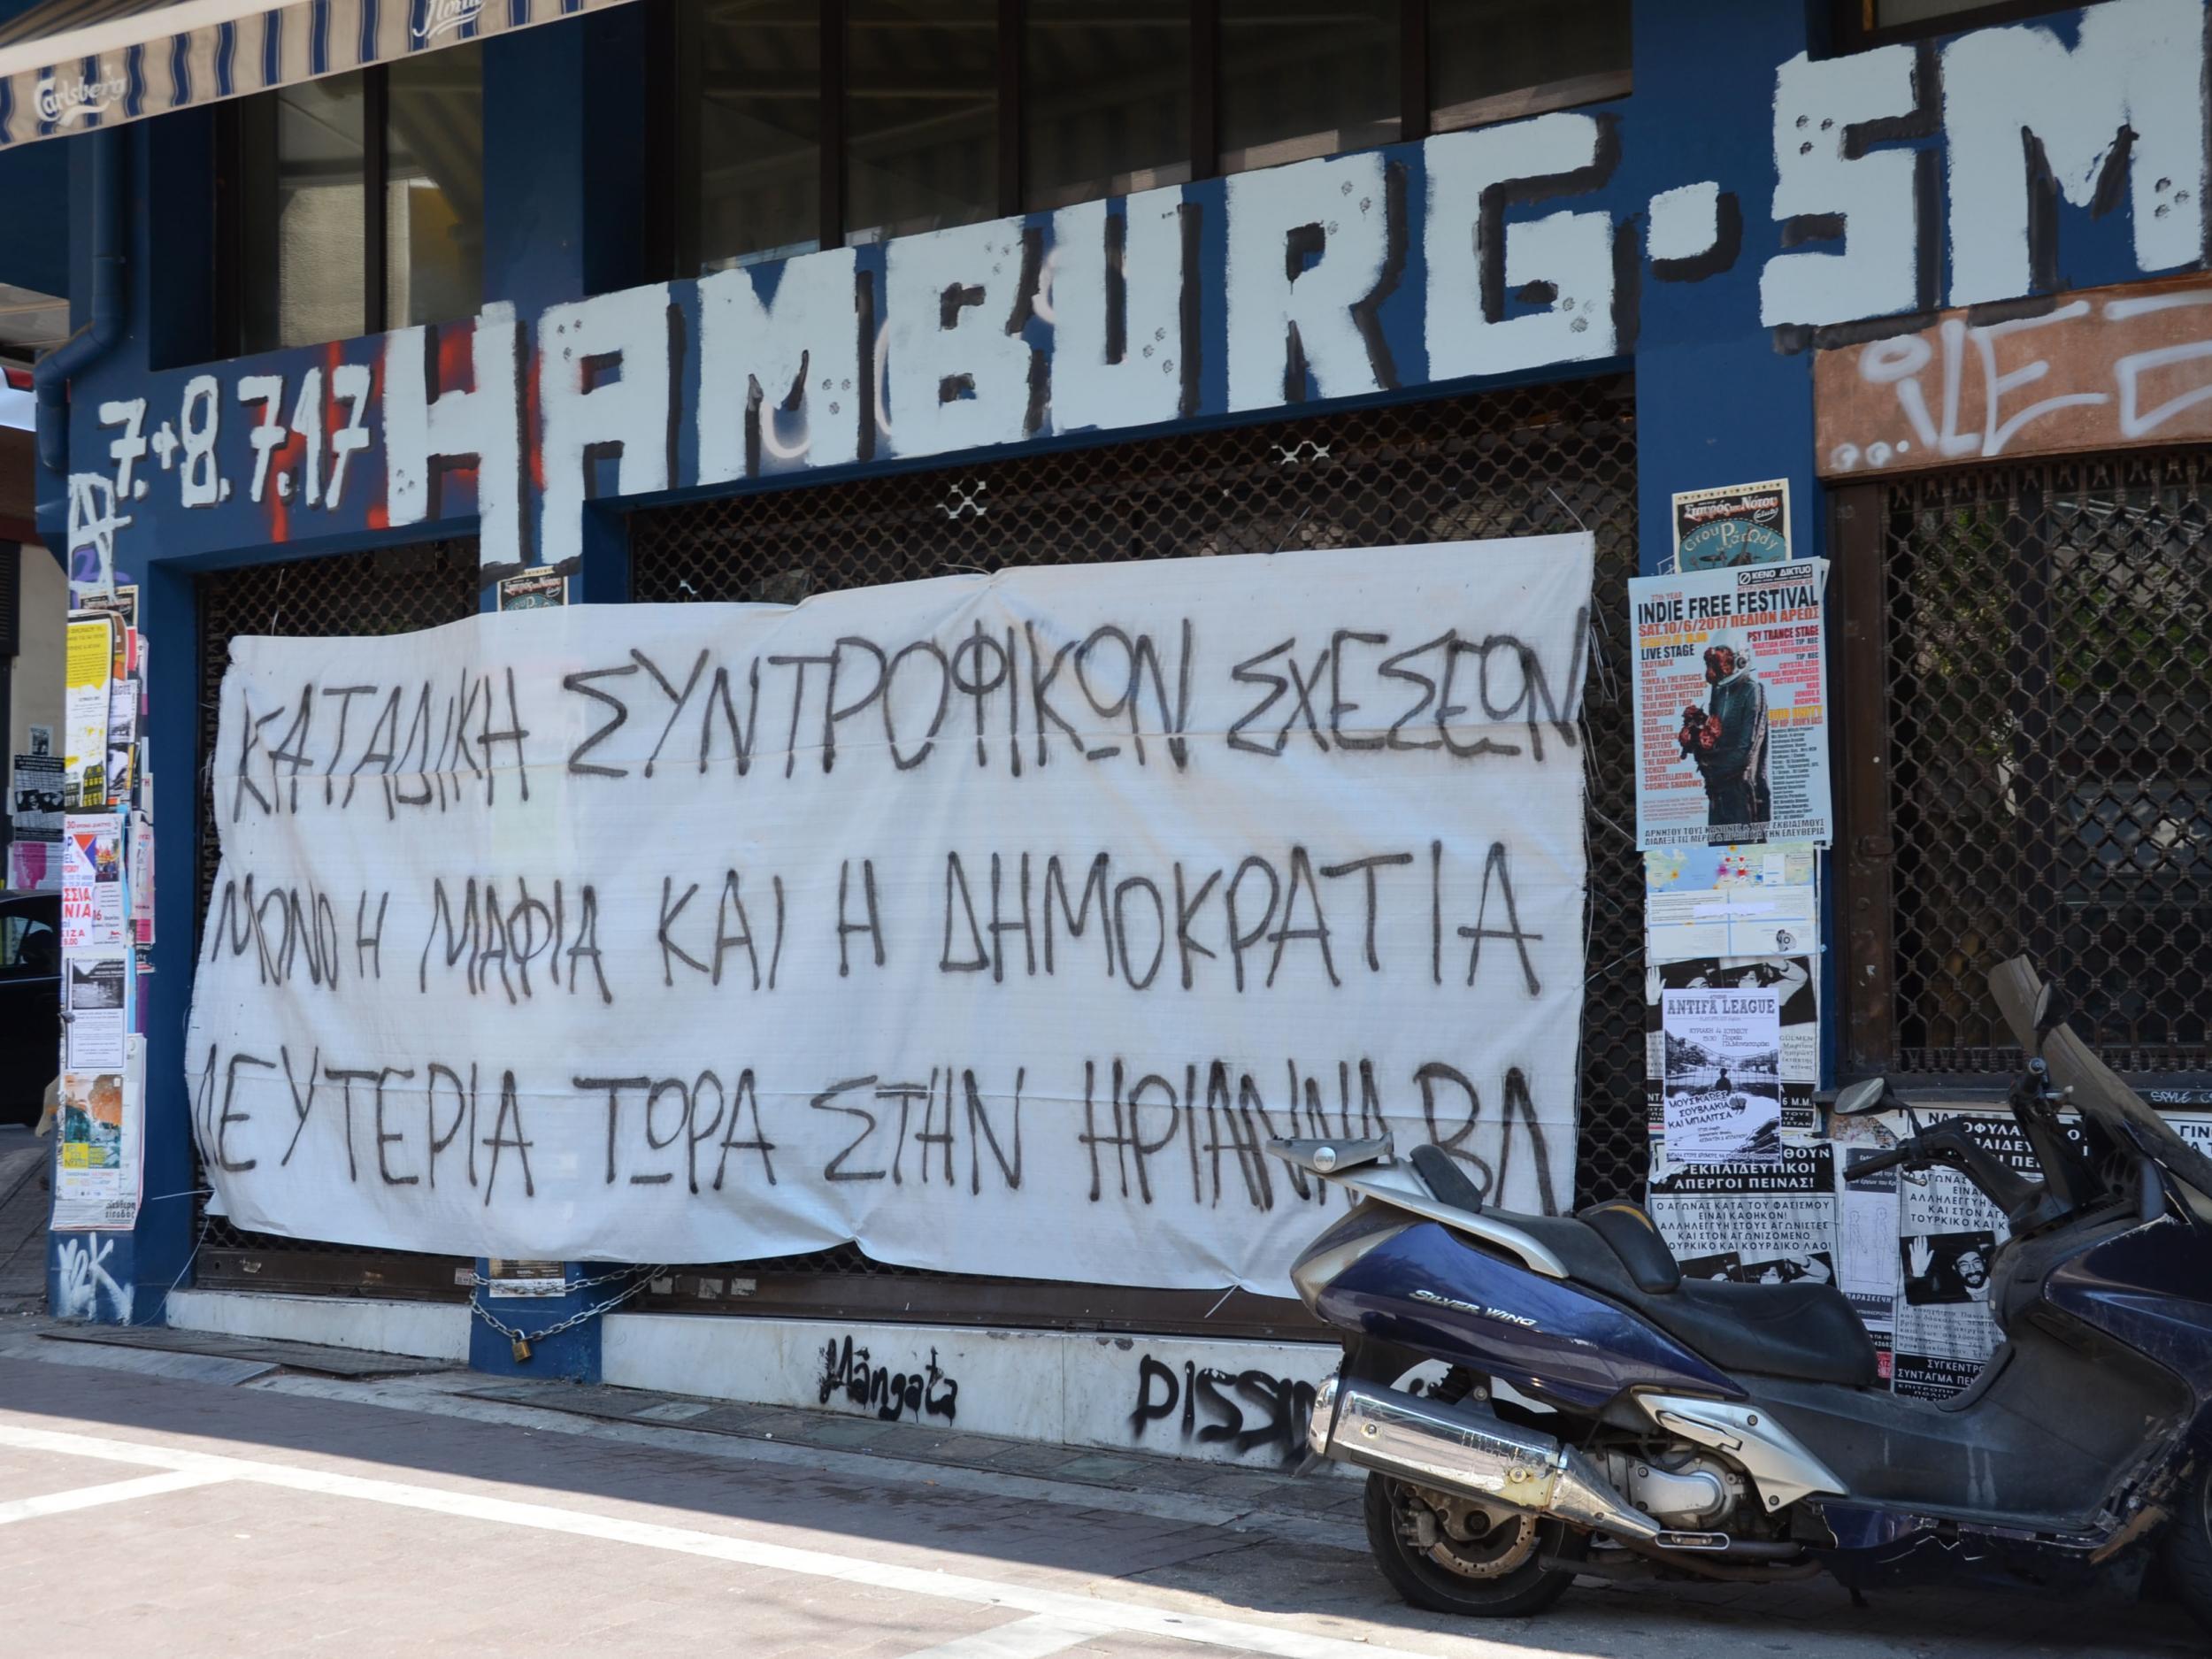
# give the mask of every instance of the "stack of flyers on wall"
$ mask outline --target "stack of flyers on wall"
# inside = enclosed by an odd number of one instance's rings
[[[118,805],[131,800],[136,781],[143,687],[146,682],[146,642],[139,626],[137,586],[126,584],[110,593],[84,599],[82,610],[109,613],[115,624],[107,747],[107,800]]]
[[[1640,849],[1805,839],[1825,844],[1832,835],[1822,616],[1827,566],[1821,559],[1792,561],[1636,579],[1630,582],[1635,644],[1638,844]]]
[[[142,1196],[142,1123],[144,1039],[133,1034],[112,1067],[64,1071],[59,1082],[51,1226],[56,1230],[127,1229],[134,1225]]]

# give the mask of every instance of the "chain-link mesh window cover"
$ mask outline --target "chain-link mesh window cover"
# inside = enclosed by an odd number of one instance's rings
[[[399,634],[437,626],[473,614],[478,607],[478,549],[474,540],[455,540],[380,549],[351,555],[258,565],[202,576],[197,581],[200,774],[196,804],[196,947],[203,933],[220,861],[212,810],[212,770],[223,675],[232,637],[245,634],[302,637]],[[301,1289],[409,1291],[460,1296],[453,1280],[453,1267],[472,1265],[451,1258],[416,1256],[245,1233],[220,1217],[205,1217],[203,1201],[198,1279],[200,1283]],[[274,1275],[229,1260],[228,1251],[265,1251],[283,1262]]]
[[[1641,862],[1623,826],[1632,822],[1632,721],[1626,667],[1626,582],[1637,566],[1632,382],[1624,377],[886,477],[830,488],[760,492],[632,517],[633,597],[644,601],[797,601],[815,592],[1025,564],[1087,562],[1425,542],[1590,530],[1597,541],[1594,670],[1586,700],[1590,870],[1577,1186],[1580,1202],[1642,1194],[1645,1172]],[[750,1272],[906,1273],[869,1261],[850,1247],[747,1268]]]
[[[1586,700],[1589,876],[1577,1202],[1641,1194],[1645,1178],[1641,864],[1623,826],[1632,821],[1632,722],[1626,668],[1626,580],[1636,572],[1636,459],[1632,380],[1621,377],[1138,443],[1094,448],[832,485],[768,490],[631,516],[633,597],[638,601],[747,600],[794,603],[813,592],[1010,565],[1395,544],[1590,530],[1598,546],[1593,671]],[[472,544],[225,572],[202,580],[203,743],[211,746],[225,647],[231,633],[366,634],[426,626],[469,613],[476,605]],[[330,1246],[240,1235],[218,1220],[206,1232],[201,1282],[344,1291],[367,1285],[432,1291],[446,1263]],[[849,1246],[796,1258],[699,1270],[749,1278],[947,1277],[876,1263]],[[1018,1312],[954,1283],[935,1307],[1009,1322],[1085,1323],[1074,1286],[1067,1310]],[[202,913],[216,865],[211,835],[201,839]],[[406,577],[391,570],[399,557],[415,564]]]
[[[2204,454],[2099,456],[1893,482],[1886,488],[1885,582],[1888,684],[1881,688],[1891,772],[1896,1066],[1909,1071],[2003,1074],[2021,1059],[1994,1017],[1985,986],[1989,966],[2024,949],[2039,961],[2078,1030],[2121,1071],[2164,1074],[2212,1069],[2212,520]]]

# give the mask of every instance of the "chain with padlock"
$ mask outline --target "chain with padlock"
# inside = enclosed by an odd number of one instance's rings
[[[539,1331],[528,1333],[500,1318],[473,1296],[470,1304],[473,1314],[511,1341],[513,1358],[517,1363],[526,1363],[533,1356],[534,1345],[553,1338],[616,1309],[642,1292],[662,1271],[660,1267],[629,1267],[607,1274],[580,1280],[567,1287],[572,1291],[637,1275],[629,1286],[607,1300],[580,1310]],[[472,1275],[476,1286],[482,1288],[493,1283],[480,1275]]]

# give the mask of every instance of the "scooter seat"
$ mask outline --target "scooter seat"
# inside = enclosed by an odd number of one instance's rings
[[[1586,1210],[1579,1218],[1609,1248],[1625,1274],[1628,1294],[1624,1296],[1619,1274],[1594,1286],[1626,1301],[1647,1319],[1725,1371],[1862,1387],[1878,1378],[1878,1360],[1869,1334],[1834,1285],[1806,1280],[1770,1285],[1684,1279],[1676,1258],[1646,1211],[1632,1202],[1616,1202]]]
[[[1871,1386],[1878,1380],[1878,1359],[1871,1340],[1843,1294],[1832,1285],[1803,1280],[1770,1285],[1684,1279],[1676,1293],[1640,1296],[1635,1306],[1646,1317],[1726,1371],[1858,1387]]]
[[[1835,1286],[1807,1280],[1769,1285],[1685,1279],[1672,1252],[1643,1208],[1624,1200],[1599,1204],[1575,1217],[1544,1217],[1486,1210],[1456,1164],[1438,1148],[1424,1145],[1409,1156],[1416,1172],[1435,1197],[1474,1213],[1486,1213],[1545,1246],[1564,1265],[1572,1280],[1627,1306],[1724,1371],[1855,1386],[1872,1386],[1878,1379],[1878,1360],[1870,1335]]]

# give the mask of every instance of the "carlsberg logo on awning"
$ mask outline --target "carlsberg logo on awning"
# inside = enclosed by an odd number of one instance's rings
[[[100,114],[125,96],[127,88],[120,76],[98,82],[81,77],[65,82],[50,76],[38,82],[35,91],[35,103],[41,119],[50,124],[65,125],[85,116]]]

